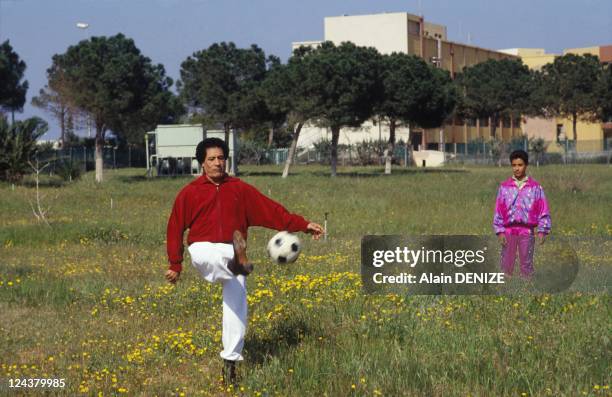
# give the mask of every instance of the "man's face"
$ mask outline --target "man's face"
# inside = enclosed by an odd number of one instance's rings
[[[517,158],[513,159],[511,163],[513,174],[516,178],[520,180],[521,179],[525,176],[527,166],[523,160],[524,159]]]
[[[212,147],[214,148],[207,148],[206,151],[203,166],[205,174],[210,178],[214,180],[222,178],[224,174],[225,170],[225,164],[226,160],[222,148]]]

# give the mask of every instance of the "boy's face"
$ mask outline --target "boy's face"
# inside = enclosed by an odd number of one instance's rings
[[[517,158],[512,160],[511,164],[514,177],[515,177],[520,180],[521,179],[526,175],[526,172],[527,166],[523,160],[524,159]]]

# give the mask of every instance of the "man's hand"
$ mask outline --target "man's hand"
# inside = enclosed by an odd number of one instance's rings
[[[498,239],[499,243],[503,246],[506,246],[507,242],[506,238],[504,233],[500,233],[499,235],[498,233]]]
[[[312,222],[307,225],[307,233],[311,234],[313,235],[313,239],[318,240],[320,237],[324,232],[324,231],[321,225],[320,225],[316,223]]]
[[[165,277],[170,283],[175,284],[178,280],[180,276],[180,272],[176,272],[172,270],[167,270],[166,274],[165,272]]]
[[[547,235],[543,233],[538,233],[538,239],[539,245],[545,244],[544,243],[546,239]]]

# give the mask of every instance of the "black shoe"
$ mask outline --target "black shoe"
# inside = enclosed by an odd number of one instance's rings
[[[235,388],[237,385],[237,381],[235,361],[225,360],[224,358],[224,365],[222,371],[223,382],[225,386],[233,385]]]

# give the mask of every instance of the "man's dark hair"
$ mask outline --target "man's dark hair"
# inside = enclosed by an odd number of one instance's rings
[[[218,138],[206,138],[197,145],[196,150],[195,156],[198,162],[202,165],[208,148],[218,148],[222,149],[225,158],[227,159],[229,155],[229,149],[226,143],[222,140]]]
[[[511,162],[515,159],[521,159],[524,161],[525,165],[528,165],[529,161],[528,160],[528,153],[523,150],[514,150],[510,155],[510,162]]]

